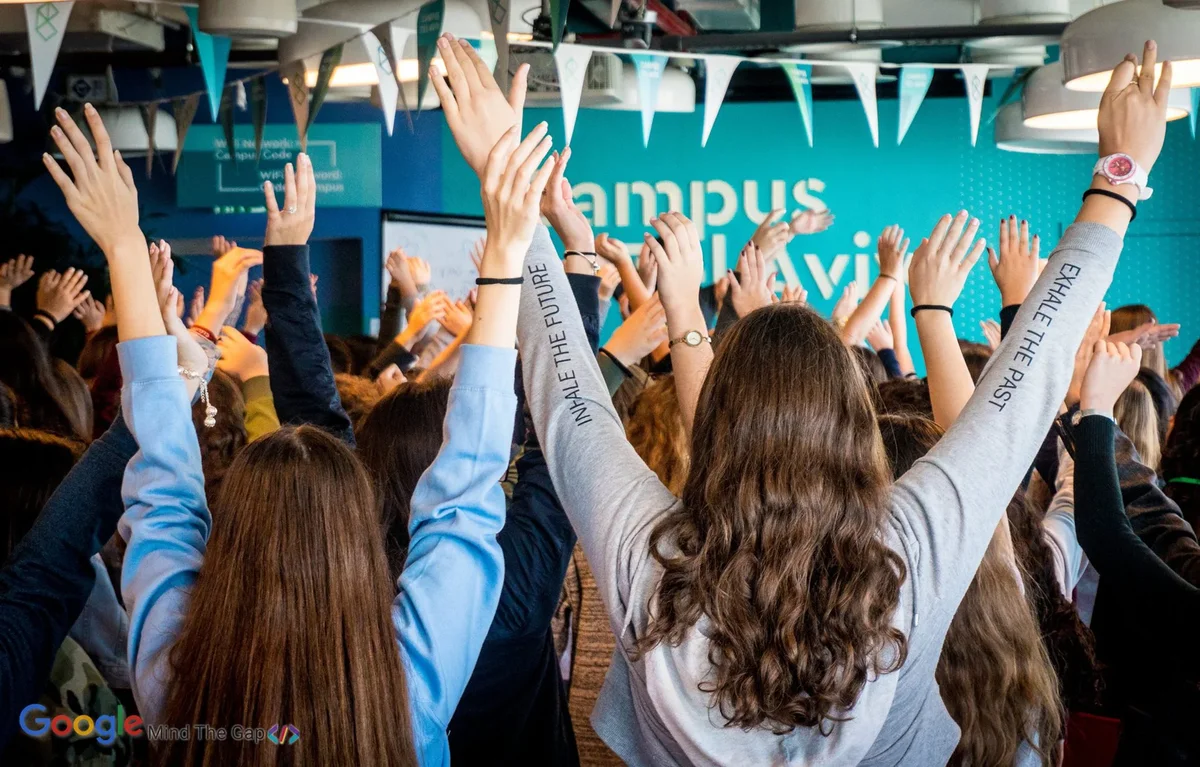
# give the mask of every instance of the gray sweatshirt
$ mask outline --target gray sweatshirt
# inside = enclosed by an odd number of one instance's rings
[[[883,539],[904,561],[908,572],[892,623],[908,637],[908,660],[900,670],[868,681],[846,720],[825,737],[812,727],[777,736],[765,728],[729,728],[700,685],[711,678],[704,619],[691,629],[678,647],[661,645],[635,659],[635,641],[647,630],[648,608],[662,573],[647,550],[650,531],[661,515],[679,502],[658,480],[629,445],[589,346],[566,279],[548,233],[540,226],[527,257],[519,331],[526,396],[556,489],[590,563],[618,643],[616,653],[591,719],[598,735],[630,765],[944,765],[957,744],[959,732],[940,699],[934,673],[948,626],[979,564],[1002,513],[1041,444],[1069,384],[1076,349],[1111,279],[1122,245],[1121,237],[1102,225],[1077,223],[1068,229],[958,420],[932,451],[894,484]]]

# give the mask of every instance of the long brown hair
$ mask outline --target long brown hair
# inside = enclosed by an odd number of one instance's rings
[[[628,439],[640,457],[670,491],[677,495],[682,493],[688,466],[688,440],[684,427],[673,375],[666,375],[652,382],[642,391],[629,410],[626,429]]]
[[[160,765],[416,765],[404,671],[390,614],[392,593],[368,475],[350,448],[319,429],[286,427],[247,445],[230,465],[219,494],[220,509],[180,635],[171,650],[172,679],[167,695],[164,723],[178,727],[202,721],[220,727],[294,725],[301,739],[284,750],[250,742],[197,740],[160,743],[155,757]]]
[[[1150,307],[1143,304],[1132,304],[1119,307],[1111,311],[1110,333],[1117,333],[1133,329],[1147,322],[1158,322],[1158,318]],[[1177,401],[1182,398],[1183,392],[1180,387],[1180,383],[1174,372],[1168,369],[1163,343],[1160,343],[1143,351],[1141,366],[1154,371],[1166,381]]]
[[[906,567],[881,539],[891,482],[867,386],[858,366],[831,325],[807,307],[781,303],[751,313],[730,328],[721,340],[701,391],[693,429],[690,467],[680,505],[662,517],[651,534],[650,551],[664,569],[646,636],[638,644],[644,652],[663,642],[675,644],[704,616],[713,667],[712,682],[703,686],[730,725],[746,728],[765,725],[781,735],[798,727],[818,727],[825,733],[854,705],[869,677],[898,670],[907,655],[906,637],[889,623],[897,607]]]
[[[1031,605],[1023,593],[1017,579],[1024,580],[1013,559],[1004,528],[998,525],[977,571],[949,627],[935,674],[944,704],[961,731],[960,740],[949,765],[1012,765],[1023,742],[1040,755],[1044,766],[1051,764],[1063,728],[1058,682]],[[901,477],[942,438],[943,431],[934,421],[915,415],[882,415],[879,422],[895,478]]]
[[[230,376],[221,370],[214,370],[208,385],[209,402],[217,409],[212,428],[203,424],[207,416],[205,402],[199,398],[192,404],[192,421],[198,438],[207,497],[211,506],[215,506],[223,479],[237,454],[247,444],[247,434],[245,426],[245,400],[239,384]]]

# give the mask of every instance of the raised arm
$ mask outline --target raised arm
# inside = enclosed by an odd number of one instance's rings
[[[266,341],[272,391],[279,420],[285,424],[311,424],[322,428],[353,447],[354,441],[352,425],[341,404],[327,347],[322,333],[319,310],[311,289],[308,246],[315,216],[316,185],[311,161],[306,154],[300,154],[295,171],[289,162],[285,170],[285,208],[280,212],[271,183],[265,183],[265,197],[268,217],[263,260],[264,283],[262,293],[268,321]]]
[[[967,586],[1009,497],[1021,481],[1049,427],[1068,386],[1076,350],[1112,277],[1131,212],[1127,205],[1102,195],[1087,196],[1074,225],[1068,229],[1016,318],[1013,329],[1000,346],[961,415],[941,441],[896,484],[893,503],[897,515],[898,533],[921,552],[913,561],[921,630],[944,631]],[[1170,66],[1164,67],[1157,99],[1148,77],[1135,82],[1133,61],[1127,60],[1117,67],[1100,109],[1101,151],[1125,151],[1146,168],[1152,167],[1161,149],[1165,128],[1166,87],[1170,86]],[[937,249],[951,227],[947,216],[932,233],[929,246]],[[1143,64],[1151,72],[1156,51],[1148,44]],[[1136,199],[1137,190],[1122,185],[1113,193]],[[1097,188],[1108,184],[1097,176],[1092,185]],[[962,232],[965,216],[954,227]]]
[[[691,221],[677,213],[667,213],[653,223],[663,241],[662,245],[647,236],[647,243],[657,268],[659,293],[665,310],[674,376],[685,431],[690,434],[701,389],[713,357],[712,340],[708,335],[698,296],[704,270],[702,253],[697,232]],[[745,282],[757,281],[757,274],[748,276]],[[760,254],[756,251],[755,262],[764,264]],[[731,280],[731,303],[734,288]]]
[[[999,254],[992,248],[988,249],[988,263],[1001,297],[1001,338],[1007,336],[1019,308],[1031,291],[1046,262],[1040,259],[1040,237],[1036,234],[1031,237],[1028,222],[1023,220],[1018,223],[1015,214],[999,221]]]
[[[897,224],[886,228],[880,235],[877,245],[880,273],[862,301],[852,312],[841,330],[842,340],[848,345],[858,344],[865,338],[870,328],[882,315],[896,289],[901,283],[903,266],[910,242],[904,235],[904,231]]]

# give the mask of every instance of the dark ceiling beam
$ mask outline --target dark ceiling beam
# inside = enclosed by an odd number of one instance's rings
[[[646,11],[654,11],[657,15],[656,26],[669,36],[688,37],[696,35],[696,29],[687,21],[670,9],[660,0],[647,0]]]
[[[858,43],[895,41],[900,43],[939,45],[960,43],[984,38],[1001,37],[1039,37],[1058,39],[1066,27],[1066,23],[1038,23],[1028,24],[952,26],[815,31],[782,31],[735,33],[709,33],[693,36],[674,35],[655,38],[655,47],[663,50],[686,52],[707,52],[729,50],[748,52],[760,51],[768,52],[795,45],[826,43]]]

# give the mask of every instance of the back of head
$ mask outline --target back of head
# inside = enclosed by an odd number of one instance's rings
[[[893,478],[898,479],[909,470],[915,462],[926,454],[934,446],[944,433],[943,429],[930,419],[923,416],[905,413],[880,415],[878,421],[884,448],[892,468]]]
[[[1166,492],[1180,507],[1184,515],[1194,528],[1200,525],[1200,386],[1192,388],[1183,398],[1175,415],[1172,427],[1161,459],[1162,477],[1167,483]]]
[[[1152,370],[1143,367],[1138,373],[1136,378],[1148,391],[1152,400],[1157,418],[1158,424],[1159,444],[1165,444],[1171,421],[1177,408],[1178,402],[1168,383],[1160,376]]]
[[[927,382],[921,379],[911,378],[899,378],[886,381],[878,386],[878,411],[882,413],[918,415],[932,420],[933,412]]]
[[[225,475],[203,565],[192,591],[190,606],[171,654],[172,682],[167,694],[164,722],[176,727],[202,721],[220,727],[251,723],[292,723],[303,735],[289,750],[290,764],[416,765],[405,680],[390,612],[392,597],[370,482],[362,465],[346,445],[319,429],[284,427],[245,446]],[[162,765],[277,765],[278,753],[255,743],[195,740],[163,743],[156,756]]]
[[[868,383],[876,386],[888,380],[887,370],[879,356],[875,351],[860,345],[855,345],[849,348],[857,362],[864,377]]]
[[[0,496],[0,562],[6,560],[16,545],[28,532],[47,501],[83,453],[84,443],[46,432],[30,429],[0,429],[0,466],[5,467],[4,491]]]
[[[1119,307],[1111,311],[1110,333],[1118,333],[1133,329],[1148,322],[1158,322],[1158,318],[1150,308],[1143,304],[1132,304]],[[1142,367],[1152,370],[1166,379],[1168,375],[1165,353],[1162,344],[1158,344],[1151,348],[1143,350]]]
[[[436,457],[441,447],[451,381],[443,377],[421,383],[411,382],[402,383],[380,400],[358,423],[356,438],[360,457],[374,478],[379,501],[381,519],[386,538],[387,554],[393,582],[399,577],[406,557],[409,539],[408,528],[412,494],[419,479]]]
[[[18,406],[18,421],[22,426],[44,430],[63,435],[83,439],[90,437],[91,427],[74,419],[75,414],[67,402],[59,378],[55,375],[48,350],[30,326],[22,319],[11,312],[0,312],[0,381],[8,385],[16,395]]]
[[[353,355],[350,348],[342,337],[326,332],[324,339],[329,352],[332,368],[335,373],[352,374],[353,370]]]
[[[677,495],[682,493],[688,465],[688,446],[673,375],[668,375],[651,382],[634,402],[629,412],[626,427],[628,439],[638,454],[671,492]]]
[[[199,443],[207,497],[213,506],[224,476],[237,454],[247,444],[247,434],[245,426],[245,401],[238,382],[221,370],[215,370],[208,385],[209,400],[216,409],[215,423],[211,428],[205,425],[206,412],[204,402],[198,398],[192,405],[192,419]]]
[[[61,403],[66,410],[71,421],[82,426],[81,438],[90,442],[93,430],[94,411],[90,389],[82,377],[73,367],[63,360],[54,357],[52,364],[53,371],[61,389],[62,395]]]
[[[985,367],[992,355],[992,351],[990,347],[984,344],[968,341],[964,339],[958,339],[959,346],[973,381],[977,384]]]
[[[690,469],[680,504],[663,516],[652,531],[650,551],[664,569],[642,651],[681,641],[703,615],[713,668],[710,687],[715,705],[732,727],[767,726],[780,733],[804,726],[827,729],[855,703],[868,679],[900,667],[907,649],[904,636],[890,625],[905,572],[902,560],[881,542],[891,483],[866,381],[832,325],[807,307],[783,303],[754,311],[732,326],[721,339],[701,392],[693,428]]]
[[[18,401],[16,396],[12,389],[6,384],[0,382],[0,428],[14,428],[18,426]]]
[[[364,335],[355,335],[342,338],[351,355],[351,372],[356,375],[361,375],[368,369],[376,354],[377,339]]]
[[[381,393],[377,384],[372,380],[355,375],[340,372],[335,374],[335,381],[343,407],[349,417],[352,424],[357,424],[375,405],[381,397]]]
[[[115,347],[118,342],[118,334],[116,326],[111,325],[104,327],[88,336],[84,345],[77,363],[78,372],[86,381],[90,382],[96,378],[105,360]]]
[[[1151,393],[1141,381],[1135,379],[1118,398],[1114,408],[1114,419],[1133,444],[1143,464],[1157,471],[1160,460],[1162,447],[1158,416]]]

